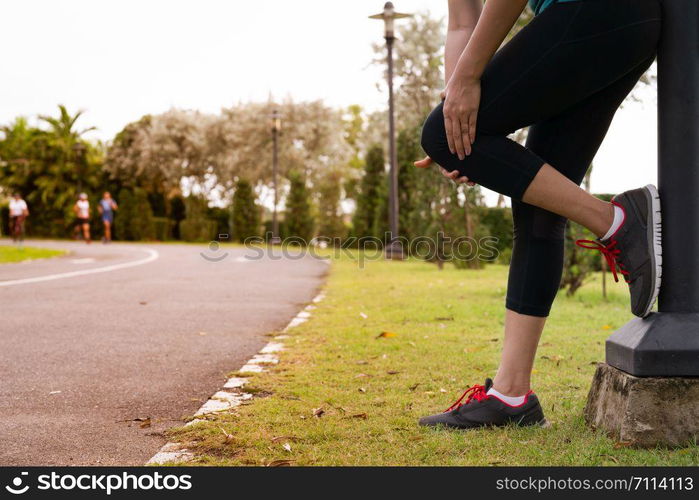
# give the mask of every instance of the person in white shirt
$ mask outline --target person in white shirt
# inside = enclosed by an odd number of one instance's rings
[[[24,223],[29,214],[27,203],[22,198],[20,194],[15,192],[9,204],[10,228],[10,232],[14,242],[23,240],[24,230]]]
[[[90,207],[87,195],[86,193],[80,193],[78,201],[74,204],[73,210],[76,216],[75,235],[77,238],[81,230],[84,239],[87,244],[91,243],[90,234],[90,227],[89,223],[90,213]]]

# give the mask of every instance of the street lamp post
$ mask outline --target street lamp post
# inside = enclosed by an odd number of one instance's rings
[[[278,217],[277,209],[278,201],[278,183],[277,179],[278,175],[278,138],[281,132],[281,113],[276,109],[272,112],[271,119],[271,127],[273,146],[273,156],[272,160],[273,176],[273,189],[274,193],[273,210],[272,235],[270,242],[273,244],[279,244],[281,241],[279,234]]]
[[[645,319],[632,320],[611,336],[606,345],[607,364],[636,376],[699,376],[699,82],[699,3],[695,0],[665,0],[663,4],[663,30],[658,56],[658,174],[662,213],[663,270],[658,312]]]
[[[399,220],[398,193],[398,174],[395,131],[393,85],[393,47],[395,39],[394,30],[394,20],[412,16],[408,14],[395,12],[393,4],[389,1],[385,3],[383,12],[369,17],[373,19],[382,19],[384,22],[388,69],[387,74],[387,79],[389,99],[388,98],[389,108],[388,112],[389,130],[388,138],[389,142],[389,214],[390,236],[386,252],[387,258],[402,259],[403,255],[402,246],[398,240],[399,230],[398,224]]]
[[[695,0],[662,0],[663,27],[658,54],[658,173],[662,213],[663,272],[658,311],[643,319],[635,318],[621,327],[606,341],[606,363],[599,364],[595,373],[584,412],[586,421],[594,428],[607,430],[620,442],[642,447],[681,446],[695,442],[699,432],[699,343],[699,53],[699,2]]]

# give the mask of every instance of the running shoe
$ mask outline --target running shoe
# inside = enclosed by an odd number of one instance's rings
[[[492,395],[488,395],[487,391],[492,387],[492,380],[487,378],[484,385],[475,385],[467,389],[457,401],[442,413],[421,418],[418,424],[422,426],[443,426],[448,428],[467,429],[486,427],[500,427],[510,424],[519,426],[546,425],[546,420],[541,406],[536,395],[530,390],[525,396],[524,402],[517,406],[513,406]]]
[[[615,280],[619,281],[618,274],[622,275],[629,286],[631,299],[631,309],[633,314],[643,318],[649,314],[658,296],[661,284],[662,268],[661,223],[661,212],[659,195],[655,186],[649,185],[642,188],[627,191],[612,198],[612,204],[621,208],[624,214],[623,222],[616,232],[606,240],[577,240],[576,245],[600,251],[606,260]]]

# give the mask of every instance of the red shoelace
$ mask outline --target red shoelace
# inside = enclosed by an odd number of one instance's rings
[[[484,385],[480,385],[476,384],[466,390],[456,402],[452,404],[449,408],[444,411],[444,413],[460,408],[462,406],[467,404],[473,400],[479,401],[483,401],[489,397],[486,393]],[[468,398],[463,403],[464,398]]]
[[[603,255],[613,275],[615,282],[619,281],[617,274],[617,271],[623,275],[625,281],[628,283],[628,278],[629,272],[623,269],[622,265],[617,260],[621,252],[620,249],[616,248],[617,243],[617,239],[611,239],[609,243],[605,244],[599,241],[593,240],[581,240],[576,240],[576,245],[583,248],[597,250]]]

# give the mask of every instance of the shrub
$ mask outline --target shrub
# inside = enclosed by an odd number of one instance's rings
[[[231,223],[232,237],[242,243],[247,237],[259,236],[260,225],[259,208],[255,202],[255,196],[251,183],[244,179],[240,179],[237,183],[232,203],[231,214]]]

